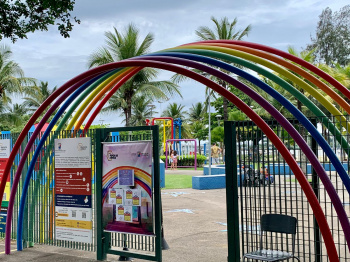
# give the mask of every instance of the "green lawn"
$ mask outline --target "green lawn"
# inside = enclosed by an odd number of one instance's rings
[[[188,175],[170,174],[165,174],[165,189],[177,189],[192,188],[192,176]]]
[[[179,168],[179,166],[177,170],[195,170],[195,168],[194,167],[186,168],[188,167],[184,168]],[[199,170],[203,171],[203,167],[197,167],[196,171],[197,170]]]
[[[295,178],[288,178],[287,177],[286,182],[297,182],[297,179]],[[308,182],[312,182],[312,178],[308,178]]]

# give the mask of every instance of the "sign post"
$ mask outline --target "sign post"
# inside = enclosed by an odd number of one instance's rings
[[[107,254],[114,254],[126,258],[131,257],[144,259],[154,261],[161,261],[161,213],[159,169],[159,135],[158,126],[148,126],[146,127],[139,127],[96,130],[96,139],[100,139],[101,143],[96,142],[97,150],[96,161],[96,205],[97,227],[97,260],[105,260]],[[129,251],[125,245],[122,250],[111,249],[110,246],[111,233],[122,233],[142,236],[151,236],[155,237],[155,255],[146,254],[139,250]],[[107,140],[111,131],[127,131],[132,138],[132,131],[140,131],[142,130],[152,131],[153,140],[138,140],[118,142],[102,142]]]

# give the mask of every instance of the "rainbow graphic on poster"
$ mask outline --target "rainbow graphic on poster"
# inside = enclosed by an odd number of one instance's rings
[[[152,187],[152,178],[151,174],[147,173],[143,170],[134,167],[128,166],[122,166],[113,169],[109,172],[107,174],[103,175],[102,185],[103,191],[103,204],[108,194],[108,189],[114,187],[119,184],[118,183],[118,172],[119,170],[128,169],[133,169],[134,171],[135,187],[142,187],[151,199],[152,193],[151,195],[152,190],[151,185]]]
[[[139,141],[136,142],[103,143],[102,199],[103,213],[103,226],[106,231],[153,235],[153,212],[152,189],[152,141]],[[118,201],[110,201],[111,196],[110,191],[116,192],[113,197],[119,196]],[[122,216],[122,208],[125,210]]]

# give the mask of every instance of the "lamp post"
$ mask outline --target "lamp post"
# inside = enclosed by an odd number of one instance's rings
[[[209,123],[209,130],[208,141],[209,147],[208,145],[209,153],[209,164],[208,175],[211,175],[211,120],[210,103],[210,95],[211,95],[209,91],[208,103],[209,105],[208,111],[209,117],[208,121]]]

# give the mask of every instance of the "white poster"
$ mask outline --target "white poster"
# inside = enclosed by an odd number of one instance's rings
[[[10,195],[10,185],[11,187],[10,179],[10,175],[8,176],[6,181],[2,181],[4,174],[5,168],[8,162],[8,159],[10,155],[11,149],[11,143],[10,139],[0,139],[0,181],[4,183],[6,183],[5,186],[2,202],[3,204],[1,208],[0,215],[0,231],[1,233],[5,233],[6,222],[7,216],[7,207]]]
[[[88,243],[92,243],[92,214],[91,181],[91,138],[69,138],[67,139],[55,139],[55,217],[56,239]]]
[[[139,141],[135,142],[103,143],[103,189],[103,223],[104,229],[110,232],[124,232],[142,234],[153,234],[152,183],[152,141]]]
[[[4,172],[5,168],[8,162],[8,159],[10,155],[11,149],[11,143],[10,139],[0,139],[0,180],[1,182],[4,174]],[[6,183],[2,202],[4,203],[8,201],[9,201],[10,191],[10,175],[9,175],[6,181]]]

